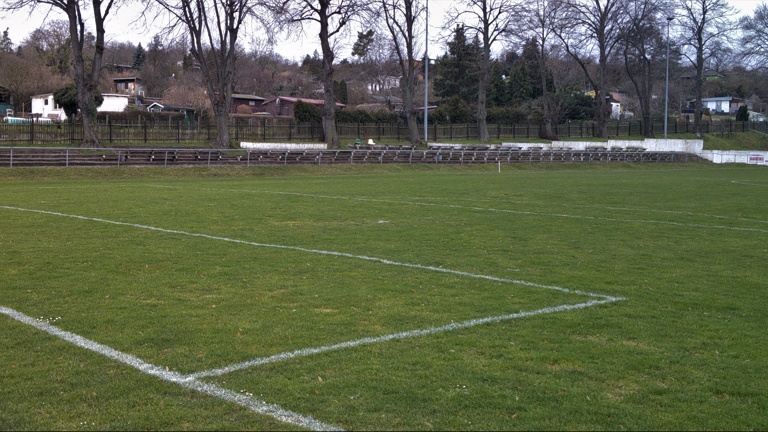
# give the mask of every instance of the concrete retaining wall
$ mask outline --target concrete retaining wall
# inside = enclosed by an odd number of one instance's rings
[[[715,163],[738,163],[758,165],[768,165],[768,152],[760,151],[735,151],[713,150],[709,150],[700,152],[700,156]]]
[[[643,140],[608,140],[607,142],[579,141],[556,141],[549,143],[502,143],[502,146],[520,147],[524,149],[530,147],[542,147],[545,149],[558,149],[569,148],[575,150],[585,150],[589,148],[600,147],[611,148],[616,147],[624,149],[641,147],[649,151],[672,152],[683,152],[697,154],[703,150],[703,140],[675,139],[647,139]]]
[[[244,149],[265,150],[285,150],[289,151],[298,150],[323,150],[327,149],[327,144],[322,144],[278,143],[263,143],[241,142],[240,147]]]

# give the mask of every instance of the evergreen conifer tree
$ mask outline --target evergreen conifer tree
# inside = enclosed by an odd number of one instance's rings
[[[146,59],[146,52],[141,43],[139,43],[134,53],[132,64],[132,68],[137,70],[141,69]]]

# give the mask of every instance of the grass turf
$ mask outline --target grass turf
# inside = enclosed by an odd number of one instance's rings
[[[480,325],[451,332],[361,346],[273,363],[202,379],[346,429],[762,429],[768,427],[768,385],[763,375],[768,366],[760,340],[766,326],[767,201],[768,173],[763,167],[688,165],[515,166],[493,167],[306,167],[235,169],[41,169],[0,171],[0,273],[0,304],[173,371],[190,373],[293,350],[590,300],[584,295],[309,251],[331,251],[627,298],[611,304]],[[2,316],[0,346],[0,429],[282,429],[292,427],[220,400],[154,378]],[[98,221],[17,210],[32,209],[103,219]],[[116,225],[105,220],[146,226]]]

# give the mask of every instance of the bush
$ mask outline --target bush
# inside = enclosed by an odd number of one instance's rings
[[[370,111],[358,109],[345,109],[336,111],[337,123],[385,123],[390,124],[400,122],[400,114],[386,110]]]
[[[436,120],[441,119],[448,123],[461,124],[475,122],[475,117],[471,106],[457,96],[453,96],[448,102],[437,108],[435,112]]]
[[[253,114],[253,110],[250,106],[243,104],[241,104],[237,106],[236,111],[237,114]]]
[[[294,105],[294,117],[297,122],[304,123],[313,123],[318,124],[322,122],[322,112],[321,108],[315,105],[311,104],[301,101],[297,101]]]
[[[594,118],[594,98],[577,92],[569,95],[566,100],[564,106],[564,120],[588,120]]]
[[[736,121],[749,121],[749,112],[747,106],[743,105],[738,109],[736,116]]]
[[[338,123],[370,123],[375,122],[374,117],[369,111],[356,109],[346,109],[342,110],[336,110],[336,118]]]
[[[504,124],[518,124],[525,123],[527,119],[528,113],[522,109],[511,107],[494,107],[487,110],[487,123]]]
[[[97,119],[102,122],[111,121],[112,123],[137,124],[149,123],[150,125],[160,123],[169,123],[174,124],[178,121],[184,121],[185,117],[185,113],[173,112],[149,112],[130,105],[122,112],[98,112]]]

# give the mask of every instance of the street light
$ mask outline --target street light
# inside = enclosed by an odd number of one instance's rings
[[[427,145],[428,141],[428,103],[429,81],[429,58],[428,53],[429,39],[428,35],[429,21],[429,11],[428,7],[429,1],[427,0],[426,3],[425,13],[426,17],[425,34],[425,41],[424,70],[424,84],[425,82],[424,91],[423,121],[424,135],[424,144]]]
[[[665,99],[664,126],[664,139],[667,140],[668,122],[668,105],[669,83],[669,51],[670,43],[669,34],[670,24],[674,17],[667,17],[667,36],[666,59],[666,76]]]

